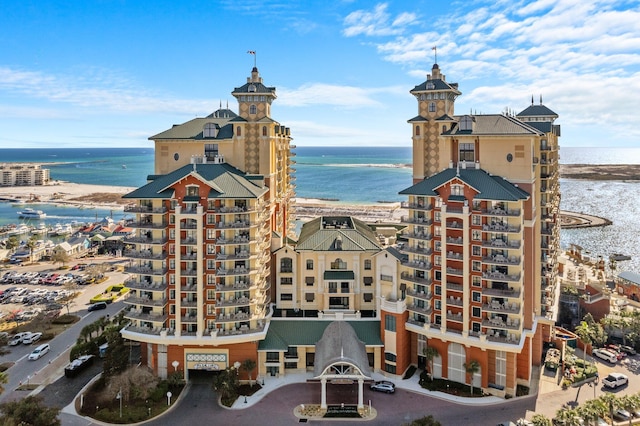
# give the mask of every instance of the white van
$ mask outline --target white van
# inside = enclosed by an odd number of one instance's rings
[[[28,357],[29,360],[36,360],[40,358],[50,351],[50,347],[48,343],[46,343],[40,345],[34,349],[34,350]]]
[[[593,350],[593,355],[598,357],[599,358],[614,364],[618,361],[617,355],[610,351],[606,349],[597,349]]]

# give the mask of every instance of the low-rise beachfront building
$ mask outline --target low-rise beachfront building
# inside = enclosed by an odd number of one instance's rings
[[[133,275],[126,285],[132,290],[125,302],[129,307],[125,315],[132,323],[121,331],[124,338],[142,343],[142,361],[163,378],[173,372],[183,372],[186,378],[200,371],[213,371],[228,368],[249,359],[257,362],[258,342],[265,338],[271,315],[271,250],[282,246],[295,225],[291,203],[294,196],[293,144],[289,129],[271,118],[271,104],[276,99],[275,88],[264,85],[255,66],[245,84],[232,91],[239,104],[239,114],[222,107],[211,114],[173,127],[150,138],[155,144],[155,174],[149,177],[149,183],[125,196],[134,202],[124,209],[137,217],[128,225],[136,230],[135,235],[125,238],[125,255],[130,259],[126,271]]]
[[[30,163],[0,163],[0,186],[37,186],[49,184],[50,179],[50,170],[46,168],[42,168],[42,164]]]

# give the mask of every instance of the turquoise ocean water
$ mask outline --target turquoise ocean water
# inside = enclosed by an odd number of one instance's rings
[[[328,199],[350,204],[364,204],[406,200],[397,193],[411,185],[411,159],[412,151],[410,147],[300,147],[296,147],[296,192],[299,197]],[[636,202],[640,190],[640,182],[589,181],[561,179],[562,209],[606,217],[614,222],[608,227],[574,230],[561,230],[561,243],[564,248],[570,243],[578,244],[593,254],[607,256],[615,251],[631,255],[633,260],[620,263],[620,269],[640,272],[640,203]],[[31,162],[56,163],[49,166],[52,179],[90,184],[138,187],[146,183],[146,176],[153,172],[153,148],[76,148],[48,149],[0,149],[0,162]],[[636,164],[640,165],[640,148],[565,148],[561,149],[561,164]],[[124,212],[99,209],[92,210],[42,205],[31,205],[48,213],[47,222],[91,221],[107,216],[117,219],[124,217]],[[17,223],[17,211],[22,207],[0,202],[0,224]]]

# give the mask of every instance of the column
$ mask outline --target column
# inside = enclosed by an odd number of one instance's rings
[[[322,385],[321,392],[321,409],[325,409],[327,408],[326,395],[326,378],[322,378],[321,381],[321,387]]]
[[[358,409],[362,409],[364,408],[363,397],[363,385],[364,381],[361,377],[358,380],[358,403],[357,407]]]

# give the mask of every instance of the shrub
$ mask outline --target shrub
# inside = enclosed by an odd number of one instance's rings
[[[65,314],[59,316],[52,321],[53,324],[61,324],[66,325],[74,323],[77,319],[78,317],[74,315],[72,315]]]

